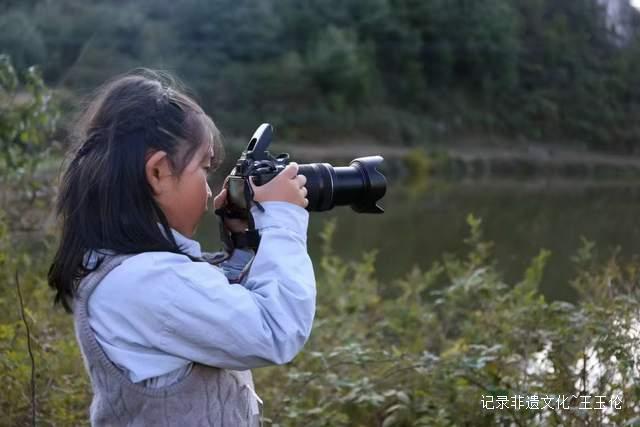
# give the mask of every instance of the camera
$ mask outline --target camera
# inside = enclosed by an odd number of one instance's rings
[[[336,206],[349,205],[357,213],[383,213],[384,211],[377,203],[386,193],[386,177],[376,169],[384,161],[382,156],[369,156],[354,159],[348,167],[334,167],[328,163],[320,163],[300,164],[298,173],[306,177],[307,198],[310,204],[305,208],[309,211],[328,211]],[[272,141],[273,127],[267,123],[263,123],[256,130],[246,148],[241,155],[227,180],[228,192],[228,202],[225,215],[232,218],[247,218],[253,199],[253,190],[249,184],[249,179],[253,179],[254,184],[258,186],[264,185],[280,173],[290,162],[289,154],[283,153],[274,157],[267,150]]]

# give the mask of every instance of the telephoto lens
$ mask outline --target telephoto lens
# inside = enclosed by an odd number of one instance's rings
[[[377,203],[386,193],[386,177],[376,168],[383,162],[383,156],[376,155],[354,159],[349,166],[335,167],[328,163],[320,163],[300,164],[298,173],[306,177],[307,198],[309,203],[306,209],[310,211],[327,211],[336,206],[350,205],[357,213],[383,213],[384,211]],[[255,131],[247,147],[238,160],[228,179],[229,194],[231,207],[227,207],[227,215],[231,217],[243,218],[248,215],[251,194],[248,180],[250,177],[257,186],[264,185],[280,173],[291,160],[286,152],[274,157],[267,150],[272,141],[273,127],[267,123],[263,123]]]
[[[306,185],[308,192],[307,196],[309,203],[307,210],[312,211],[323,211],[330,210],[336,206],[350,205],[353,210],[359,213],[383,213],[384,211],[376,202],[386,194],[386,177],[376,169],[384,159],[380,156],[370,156],[354,159],[347,167],[334,167],[328,163],[299,164],[299,174],[304,175],[307,179]]]

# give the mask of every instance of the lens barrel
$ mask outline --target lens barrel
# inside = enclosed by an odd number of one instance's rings
[[[384,160],[382,156],[370,156],[354,159],[347,167],[334,167],[328,163],[322,163],[300,164],[298,173],[307,177],[306,187],[308,192],[307,197],[309,201],[307,211],[323,211],[330,210],[335,206],[350,205],[354,211],[361,213],[383,213],[384,211],[376,202],[386,194],[386,177],[375,168]]]

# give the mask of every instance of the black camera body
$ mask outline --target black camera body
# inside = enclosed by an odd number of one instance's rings
[[[264,185],[280,173],[289,164],[289,155],[285,153],[274,158],[266,149],[272,140],[273,129],[271,125],[264,123],[255,131],[248,145],[239,158],[227,181],[229,205],[227,209],[228,216],[234,218],[246,218],[250,209],[251,191],[247,180],[252,179],[257,186]]]
[[[338,205],[349,205],[358,213],[383,213],[384,211],[376,202],[386,194],[386,179],[376,168],[384,159],[380,156],[371,156],[354,159],[348,167],[334,167],[327,163],[300,164],[298,173],[306,176],[307,199],[309,200],[308,211],[327,211]],[[247,218],[253,201],[253,191],[248,182],[251,178],[256,186],[264,185],[280,173],[290,162],[289,154],[283,153],[273,157],[267,149],[272,142],[273,128],[269,123],[263,123],[258,127],[246,148],[238,160],[227,181],[228,199],[225,215],[232,218]]]

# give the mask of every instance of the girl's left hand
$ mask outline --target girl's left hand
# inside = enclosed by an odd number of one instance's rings
[[[224,222],[226,227],[231,231],[236,233],[241,232],[245,232],[248,228],[248,220],[237,219],[225,218]],[[214,198],[213,203],[214,210],[224,206],[227,201],[227,189],[223,188]]]

